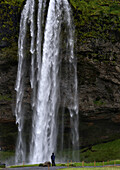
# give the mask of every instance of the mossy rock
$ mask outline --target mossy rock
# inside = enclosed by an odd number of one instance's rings
[[[4,164],[0,163],[0,168],[6,168],[6,164]]]
[[[24,0],[13,0],[9,1],[5,0],[5,1],[2,0],[0,3],[0,21],[1,19],[0,28],[1,28],[0,31],[0,48],[7,47],[5,46],[9,46],[13,43],[18,41],[19,28],[20,16],[20,15],[22,8]]]
[[[94,51],[89,53],[90,56],[83,54],[84,58],[90,57],[91,58],[95,61],[100,61],[110,62],[110,56],[112,55],[114,61],[118,60],[117,59],[117,55],[115,54],[107,54],[103,51],[101,54],[101,50],[98,49],[96,41],[99,42],[103,42],[103,44],[107,42],[109,42],[114,45],[116,43],[120,42],[120,2],[117,0],[116,1],[110,0],[100,1],[102,0],[80,0],[82,1],[74,0],[70,0],[71,8],[72,6],[74,20],[75,28],[76,43],[76,47],[75,47],[77,51],[81,52],[79,48],[81,46],[88,46],[89,44],[93,45],[92,50]],[[80,57],[80,56],[81,55],[77,56]]]

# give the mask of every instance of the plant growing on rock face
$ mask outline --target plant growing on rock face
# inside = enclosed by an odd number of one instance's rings
[[[95,105],[100,106],[106,104],[101,100],[95,100],[94,103]]]
[[[0,101],[11,101],[13,99],[8,95],[0,95]]]
[[[1,41],[0,45],[3,46],[5,45],[1,45],[3,41],[4,42],[8,42],[4,44],[6,45],[5,46],[7,45],[8,46],[12,43],[16,41],[17,43],[19,29],[19,25],[20,13],[22,6],[23,0],[4,0],[4,1],[2,0],[0,3],[0,21],[1,19],[0,28],[1,26],[0,35],[0,41]]]
[[[99,0],[83,0],[79,1],[75,0],[70,0],[71,5],[73,9],[73,13],[75,26],[75,32],[77,39],[77,48],[79,48],[82,46],[86,46],[89,50],[89,46],[93,45],[92,49],[91,47],[90,47],[93,52],[91,52],[91,58],[96,61],[111,62],[111,56],[113,57],[114,54],[114,63],[117,59],[118,57],[117,55],[112,53],[110,56],[109,53],[105,53],[104,50],[101,54],[101,50],[97,49],[96,41],[103,42],[103,44],[107,42],[114,44],[118,42],[120,42],[120,15],[120,5],[119,0],[114,1],[112,0],[103,0],[105,1]],[[97,57],[94,58],[94,54],[96,54],[97,52]],[[87,57],[89,58],[90,57],[86,55],[83,57]]]
[[[17,53],[18,49],[16,41],[15,43],[11,44],[11,46],[9,47],[2,48],[0,52],[0,59],[1,63],[2,61],[6,64],[1,65],[1,70],[3,71],[7,71],[8,68],[14,65],[16,65],[18,60]]]

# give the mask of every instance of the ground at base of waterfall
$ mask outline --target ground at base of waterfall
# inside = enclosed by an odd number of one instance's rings
[[[90,169],[94,170],[92,169],[97,170],[116,170],[120,169],[120,165],[115,165],[117,166],[111,165],[113,166],[109,165],[111,166],[108,166],[104,167],[106,166],[102,167],[104,166],[100,167],[89,166],[85,167],[71,167],[73,168],[64,167],[60,166],[62,167],[53,166],[55,167],[28,167],[14,168],[7,168],[4,170],[60,170],[58,169],[67,170],[73,170],[77,168],[77,170],[92,170]]]

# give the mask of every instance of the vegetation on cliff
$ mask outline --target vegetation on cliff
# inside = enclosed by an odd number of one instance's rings
[[[4,63],[3,62],[6,64],[2,67],[1,65],[1,72],[2,70],[5,71],[6,69],[6,72],[11,65],[16,65],[17,63],[17,46],[19,31],[19,24],[21,11],[23,6],[24,0],[2,0],[0,3],[0,38],[0,63]],[[4,95],[3,98],[5,98]]]
[[[113,43],[120,42],[120,4],[119,0],[114,1],[112,0],[103,0],[105,1],[99,0],[74,0],[70,0],[71,5],[73,8],[74,21],[76,29],[77,45],[78,46],[82,45],[87,45],[88,41],[89,42],[92,44],[97,44],[98,41],[102,43],[109,42]],[[90,56],[86,56],[88,57],[102,61],[105,60],[109,60],[110,56],[108,53],[108,56],[104,56],[104,54],[98,55],[98,51],[94,48],[94,53],[92,56],[88,54]],[[115,54],[113,58],[113,60],[116,60],[117,56]]]
[[[4,47],[4,46],[12,44],[15,41],[17,41],[18,35],[19,23],[21,7],[23,2],[23,0],[4,0],[4,1],[2,0],[0,3],[0,21],[1,19],[0,26],[0,39],[2,42],[0,45]]]
[[[79,11],[79,15],[81,14],[88,17],[88,16],[99,15],[102,13],[108,15],[106,14],[120,15],[120,1],[118,0],[103,0],[105,1],[101,0],[70,0],[70,2],[74,8],[78,11]]]

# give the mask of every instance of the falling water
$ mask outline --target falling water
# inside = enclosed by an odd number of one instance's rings
[[[18,47],[19,49],[18,53],[19,57],[18,70],[16,84],[17,97],[16,98],[16,107],[15,111],[16,117],[16,122],[18,125],[18,139],[16,149],[16,163],[28,160],[32,163],[42,162],[50,160],[50,156],[52,152],[56,152],[57,132],[57,117],[61,101],[61,94],[62,92],[60,88],[60,68],[62,59],[61,54],[61,50],[62,46],[61,40],[62,24],[66,26],[67,33],[65,38],[66,42],[64,46],[64,50],[66,51],[66,55],[64,57],[67,62],[66,72],[65,72],[68,77],[67,84],[68,88],[65,99],[68,108],[70,113],[71,125],[71,130],[72,142],[73,150],[77,149],[79,141],[78,126],[78,117],[77,82],[77,70],[76,63],[74,55],[74,29],[72,25],[71,16],[71,12],[69,4],[66,0],[38,0],[38,5],[35,0],[27,0],[22,12],[21,17],[19,38]],[[28,42],[28,45],[31,56],[31,70],[30,81],[32,93],[31,95],[32,99],[31,103],[32,117],[32,130],[29,132],[31,137],[28,158],[26,154],[26,142],[23,135],[25,120],[23,105],[24,91],[25,68],[26,48],[26,41],[28,34],[29,27],[31,40],[30,46]],[[39,7],[36,10],[36,5]]]
[[[23,138],[23,134],[24,116],[24,111],[22,106],[24,93],[24,72],[25,74],[24,64],[25,52],[24,48],[26,35],[27,29],[27,23],[29,14],[30,6],[31,1],[27,1],[25,6],[21,15],[20,28],[19,38],[18,45],[18,49],[19,60],[17,76],[16,85],[15,89],[17,93],[16,96],[16,107],[15,112],[16,118],[16,122],[18,125],[18,137],[16,150],[16,154],[15,161],[16,163],[20,161],[24,161],[25,159],[26,152],[25,151],[25,143]]]
[[[75,153],[73,152],[79,148],[79,140],[78,123],[78,118],[79,120],[78,113],[78,106],[77,89],[77,83],[78,85],[77,78],[77,64],[74,55],[74,29],[72,25],[71,18],[71,11],[68,2],[65,0],[64,1],[64,10],[66,11],[65,16],[65,18],[69,18],[67,19],[68,33],[68,47],[67,47],[69,50],[69,63],[70,63],[68,67],[69,67],[69,71],[68,75],[72,77],[68,79],[72,82],[69,82],[68,80],[68,86],[69,98],[70,102],[68,106],[69,112],[70,110],[70,114],[71,128],[72,126],[71,131],[72,138],[73,160],[75,157]],[[75,160],[77,161],[79,160],[79,156],[77,155]]]

